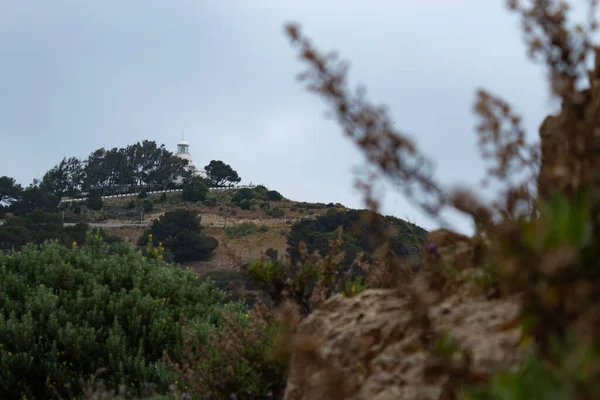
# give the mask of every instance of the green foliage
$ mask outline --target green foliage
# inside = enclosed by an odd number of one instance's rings
[[[242,237],[250,235],[259,232],[265,232],[268,230],[268,226],[264,225],[259,226],[253,222],[242,222],[242,223],[225,228],[225,235],[229,238]]]
[[[21,216],[8,219],[4,225],[0,226],[0,250],[17,250],[28,244],[41,244],[47,240],[57,240],[59,244],[66,246],[70,246],[73,241],[82,244],[87,240],[85,234],[89,227],[87,224],[78,224],[74,226],[64,227],[61,219],[59,215],[55,213],[46,213],[39,210],[35,212]],[[100,230],[98,234],[105,240],[112,244],[120,240],[116,237],[112,237],[105,230]]]
[[[359,277],[346,283],[344,289],[340,292],[347,297],[351,297],[363,292],[367,288],[364,277]]]
[[[253,205],[253,203],[252,201],[247,199],[243,199],[239,204],[240,208],[244,210],[248,210],[252,209]]]
[[[331,207],[326,214],[310,220],[303,220],[293,225],[287,241],[288,246],[287,250],[293,264],[300,260],[299,242],[304,242],[310,253],[317,251],[322,255],[326,255],[329,250],[329,241],[334,238],[336,229],[341,226],[343,230],[342,238],[346,251],[344,263],[349,266],[360,252],[364,252],[367,262],[375,250],[384,243],[377,242],[375,232],[383,232],[390,228],[395,230],[394,240],[391,247],[397,256],[418,255],[426,233],[425,230],[394,217],[381,217],[377,227],[367,222],[366,218],[370,215],[368,211],[352,210],[346,210],[340,211]]]
[[[277,262],[279,258],[279,255],[277,250],[273,248],[268,248],[265,252],[265,256],[270,260],[274,262]]]
[[[146,230],[140,239],[139,245],[145,245],[149,236],[155,245],[161,243],[173,254],[175,261],[182,262],[207,259],[211,254],[213,250],[217,248],[219,244],[216,239],[205,235],[201,226],[199,217],[197,212],[183,209],[167,212],[158,219],[154,221],[150,228]]]
[[[22,190],[21,186],[16,183],[15,179],[7,176],[0,176],[0,206],[8,205],[13,202],[17,200]]]
[[[75,157],[65,158],[56,166],[47,172],[42,179],[41,186],[45,188],[48,192],[58,197],[66,196],[73,197],[78,195],[81,191],[84,176],[82,163],[79,159]]]
[[[232,203],[237,204],[241,203],[244,200],[251,200],[257,198],[257,193],[252,189],[246,188],[242,188],[238,190],[237,190],[231,200]]]
[[[239,183],[241,179],[238,174],[230,165],[226,164],[222,161],[218,160],[211,160],[209,164],[205,168],[208,178],[212,185],[216,187],[220,187],[229,184]]]
[[[283,200],[283,196],[278,192],[274,190],[273,190],[266,192],[266,196],[267,200],[272,201],[279,201]]]
[[[162,361],[163,349],[176,358],[182,353],[182,312],[186,317],[189,327],[202,337],[220,324],[219,310],[223,295],[209,282],[198,285],[194,274],[168,265],[156,259],[143,256],[128,244],[119,244],[112,249],[98,236],[88,234],[86,247],[74,244],[68,249],[56,243],[48,243],[39,248],[30,246],[10,255],[0,253],[0,270],[3,278],[0,282],[0,398],[20,398],[24,395],[37,398],[49,398],[54,387],[62,396],[77,395],[80,377],[86,380],[100,368],[109,368],[102,377],[109,386],[123,385],[136,391],[142,390],[144,381],[156,383],[160,392],[165,393],[169,385],[178,379]],[[181,387],[188,383],[178,380]]]
[[[132,199],[128,201],[127,202],[124,207],[127,210],[132,210],[136,208],[136,204],[135,200]]]
[[[160,203],[163,203],[167,202],[167,194],[165,193],[161,193],[159,200]]]
[[[40,210],[46,212],[53,212],[57,210],[58,204],[60,199],[48,192],[45,188],[31,184],[29,187],[21,191],[16,201],[9,206],[9,210],[16,216],[27,214],[39,209]]]
[[[141,189],[143,190],[137,195],[138,199],[146,199],[148,196],[147,191],[145,189]]]
[[[142,202],[142,208],[144,212],[150,212],[154,210],[154,203],[149,199],[144,199]]]
[[[271,217],[276,218],[281,218],[285,216],[285,211],[282,209],[278,207],[273,207],[275,208],[265,210],[265,214]]]
[[[89,209],[98,211],[102,209],[103,207],[103,200],[102,200],[100,192],[94,190],[89,193],[86,204]]]
[[[190,178],[191,174],[188,170],[188,161],[182,159],[165,149],[164,145],[159,146],[153,141],[145,140],[123,148],[115,148],[108,150],[102,148],[92,152],[86,160],[80,174],[81,187],[85,189],[96,188],[102,188],[105,194],[109,194],[121,192],[128,192],[141,186],[150,187],[154,189],[164,189],[173,188],[176,177],[181,177],[185,180]]]
[[[204,179],[200,177],[193,177],[188,183],[184,184],[182,192],[182,198],[184,201],[195,202],[201,202],[206,200],[209,192],[209,182]]]

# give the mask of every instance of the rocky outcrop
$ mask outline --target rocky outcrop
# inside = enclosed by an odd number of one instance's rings
[[[300,325],[297,337],[308,343],[304,349],[298,349],[293,353],[289,378],[285,396],[285,400],[340,399],[364,400],[369,399],[439,399],[450,376],[444,373],[433,376],[426,370],[430,367],[431,351],[423,348],[424,326],[417,322],[420,318],[414,292],[425,287],[431,272],[437,272],[439,277],[453,274],[455,283],[451,292],[439,288],[424,311],[432,332],[449,332],[460,348],[472,356],[471,373],[484,375],[507,367],[521,359],[523,350],[519,350],[520,332],[517,328],[499,331],[498,327],[515,317],[519,305],[515,298],[489,300],[472,279],[474,262],[477,254],[475,241],[467,237],[443,230],[429,234],[429,244],[423,257],[423,270],[419,275],[425,282],[419,278],[402,290],[369,290],[351,298],[338,295],[330,299],[319,309],[307,317]],[[442,273],[444,266],[452,269]]]

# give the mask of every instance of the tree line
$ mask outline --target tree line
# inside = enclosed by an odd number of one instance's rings
[[[191,180],[195,174],[195,167],[186,160],[180,158],[165,148],[164,144],[159,146],[155,141],[146,140],[121,148],[113,148],[109,150],[102,148],[95,150],[84,160],[74,157],[65,158],[57,165],[45,173],[40,183],[48,192],[57,197],[74,197],[79,195],[83,192],[100,191],[104,195],[138,191],[140,187],[155,190],[165,190],[180,187]],[[229,165],[218,160],[212,160],[205,168],[210,186],[218,187],[238,183],[242,180],[236,171]]]

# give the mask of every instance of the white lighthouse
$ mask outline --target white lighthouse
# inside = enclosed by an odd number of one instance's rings
[[[205,178],[208,176],[203,168],[196,168],[191,157],[189,149],[189,144],[184,138],[182,134],[182,138],[177,144],[177,151],[175,155],[180,158],[188,161],[188,165],[193,171],[195,176],[199,176]]]

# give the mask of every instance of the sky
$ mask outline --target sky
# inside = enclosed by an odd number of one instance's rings
[[[263,184],[296,201],[339,202],[351,208],[365,208],[361,193],[354,188],[354,170],[364,165],[364,158],[333,121],[325,118],[326,105],[295,78],[305,68],[283,31],[286,22],[297,22],[320,50],[337,50],[342,58],[350,61],[350,83],[367,87],[367,98],[375,104],[387,105],[396,127],[412,136],[421,150],[435,163],[437,179],[449,187],[458,185],[476,188],[485,170],[478,154],[473,105],[477,88],[483,87],[508,100],[523,117],[531,140],[538,140],[537,127],[553,107],[547,92],[544,69],[528,60],[517,17],[506,10],[504,0],[251,0],[104,0],[100,1],[62,0],[6,0],[0,2],[0,175],[12,176],[25,186],[66,157],[86,157],[97,148],[122,147],[148,138],[174,151],[183,130],[196,166],[205,166],[212,160],[222,160],[238,171],[243,183]],[[386,186],[381,212],[410,220],[429,230],[440,227],[405,200],[401,193]],[[469,220],[455,213],[447,215],[453,229],[468,234],[473,231]]]

